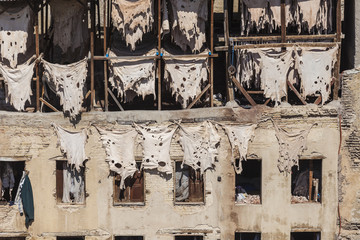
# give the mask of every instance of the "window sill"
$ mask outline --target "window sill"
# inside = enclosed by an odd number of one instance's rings
[[[205,205],[205,202],[174,202],[174,205],[177,206],[194,206]]]
[[[259,203],[241,203],[235,202],[235,206],[249,206],[247,205],[256,206],[260,206],[263,204]]]
[[[122,207],[137,206],[145,206],[145,202],[126,202],[122,203],[121,202],[117,203],[113,203],[113,206],[116,207]]]

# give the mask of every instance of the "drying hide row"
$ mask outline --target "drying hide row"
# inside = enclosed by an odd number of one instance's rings
[[[285,10],[286,26],[296,28],[298,33],[330,33],[333,29],[333,6],[334,8],[333,0],[286,0]],[[243,13],[241,17],[241,29],[242,35],[247,35],[250,33],[257,33],[266,30],[270,33],[276,30],[279,30],[281,26],[281,0],[243,0]]]
[[[327,101],[331,92],[331,84],[334,74],[333,70],[336,62],[336,57],[338,53],[338,45],[332,48],[316,47],[301,47],[297,46],[282,53],[281,48],[275,49],[266,48],[264,49],[244,49],[236,51],[237,67],[236,78],[240,81],[243,86],[249,88],[259,88],[264,91],[264,96],[276,102],[281,102],[281,98],[287,95],[287,80],[292,84],[299,84],[300,79],[301,93],[304,98],[319,92],[322,98],[322,105]]]
[[[164,0],[162,6],[162,17],[163,21],[161,30],[163,35],[167,34],[171,32],[171,40],[185,52],[188,48],[193,52],[199,52],[206,40],[205,30],[205,26],[208,16],[208,0],[200,0],[196,1],[188,0]],[[113,24],[121,34],[127,45],[134,52],[136,48],[136,44],[142,41],[143,35],[151,31],[153,27],[154,19],[154,0],[137,0],[133,1],[123,0],[112,0],[112,11],[111,13]]]

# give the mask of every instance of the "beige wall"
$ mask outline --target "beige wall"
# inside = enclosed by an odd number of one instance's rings
[[[105,127],[113,127],[116,120],[119,124],[116,128],[129,128],[132,121],[154,120],[160,122],[172,119],[183,119],[184,125],[195,125],[207,118],[232,124],[255,122],[271,117],[281,125],[293,130],[300,130],[317,122],[310,132],[308,139],[308,149],[303,153],[302,158],[317,157],[323,158],[323,191],[321,204],[290,204],[290,177],[280,173],[277,169],[278,146],[273,125],[269,120],[260,122],[255,132],[254,141],[250,144],[249,157],[262,159],[262,205],[235,205],[234,200],[235,174],[230,162],[230,144],[222,131],[219,159],[214,170],[207,170],[205,180],[205,204],[194,206],[175,206],[173,200],[174,181],[172,177],[164,178],[150,171],[145,172],[145,206],[112,206],[112,179],[109,175],[109,168],[105,160],[105,152],[101,145],[98,132],[92,126],[85,152],[91,158],[86,164],[86,191],[88,195],[85,206],[56,204],[55,191],[55,161],[50,159],[60,155],[60,151],[56,146],[57,139],[50,123],[55,122],[70,130],[71,126],[61,114],[39,114],[1,113],[0,124],[0,156],[29,157],[26,165],[33,188],[35,204],[35,221],[28,230],[29,237],[36,239],[53,240],[55,236],[78,235],[86,235],[88,239],[107,239],[115,235],[144,235],[146,240],[152,239],[167,240],[174,239],[174,234],[187,233],[195,233],[204,234],[206,240],[234,240],[234,231],[262,231],[262,239],[289,240],[291,230],[322,231],[322,239],[333,239],[336,231],[337,185],[337,169],[339,138],[337,110],[332,108],[322,108],[314,107],[268,108],[255,108],[251,110],[219,108],[176,111],[150,112],[133,111],[122,113],[84,113],[77,129],[89,127],[90,122]],[[21,234],[26,232],[24,225],[24,217],[20,216],[15,206],[0,206],[0,236]],[[182,153],[175,136],[172,143],[171,154],[173,158],[181,157]],[[141,148],[136,154],[141,157]]]

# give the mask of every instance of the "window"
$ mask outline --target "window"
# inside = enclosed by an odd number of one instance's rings
[[[319,232],[293,232],[292,231],[290,240],[321,240],[321,233]]]
[[[190,167],[186,165],[181,167],[182,162],[176,161],[175,168],[175,203],[186,202],[192,202],[197,203],[204,202],[204,184],[203,175],[201,175],[200,170],[195,171]]]
[[[24,240],[27,238],[25,237],[0,237],[0,240]]]
[[[60,203],[81,204],[85,204],[85,170],[82,166],[79,173],[75,168],[73,168],[67,164],[67,161],[61,161],[56,161],[56,190],[57,202]]]
[[[175,236],[175,240],[203,240],[203,236],[187,235],[189,236]]]
[[[114,180],[114,193],[113,197],[114,205],[118,204],[127,203],[143,203],[144,201],[144,175],[143,170],[139,171],[136,171],[133,176],[134,177],[129,177],[125,179],[125,189],[120,189],[120,185],[121,179],[120,175],[119,175],[115,173]],[[139,170],[142,162],[137,162],[137,166]]]
[[[67,236],[65,237],[57,237],[57,239],[55,240],[85,240],[85,237],[83,236]]]
[[[247,204],[261,204],[261,160],[248,160],[241,162],[243,170],[242,170],[241,174],[236,174],[235,181],[235,199],[236,203]],[[239,163],[239,159],[238,158],[236,163],[237,167]]]
[[[143,237],[141,236],[115,236],[115,240],[143,240]]]
[[[235,240],[261,240],[261,233],[256,233],[244,232],[240,233],[239,232],[235,233]]]
[[[321,192],[322,164],[322,160],[300,160],[298,169],[296,165],[292,169],[291,184],[292,182],[291,189],[292,196],[291,199],[291,203],[319,202],[321,202]]]
[[[4,205],[8,202],[16,200],[15,199],[16,195],[20,180],[21,180],[23,172],[25,168],[25,161],[0,161],[0,192],[1,196],[0,203]]]

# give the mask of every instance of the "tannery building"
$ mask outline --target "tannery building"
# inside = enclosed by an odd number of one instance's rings
[[[360,102],[360,51],[359,18],[360,2],[351,0],[117,0],[0,0],[0,240],[221,240],[301,240],[360,239],[360,188],[358,181],[360,162],[359,106]]]

